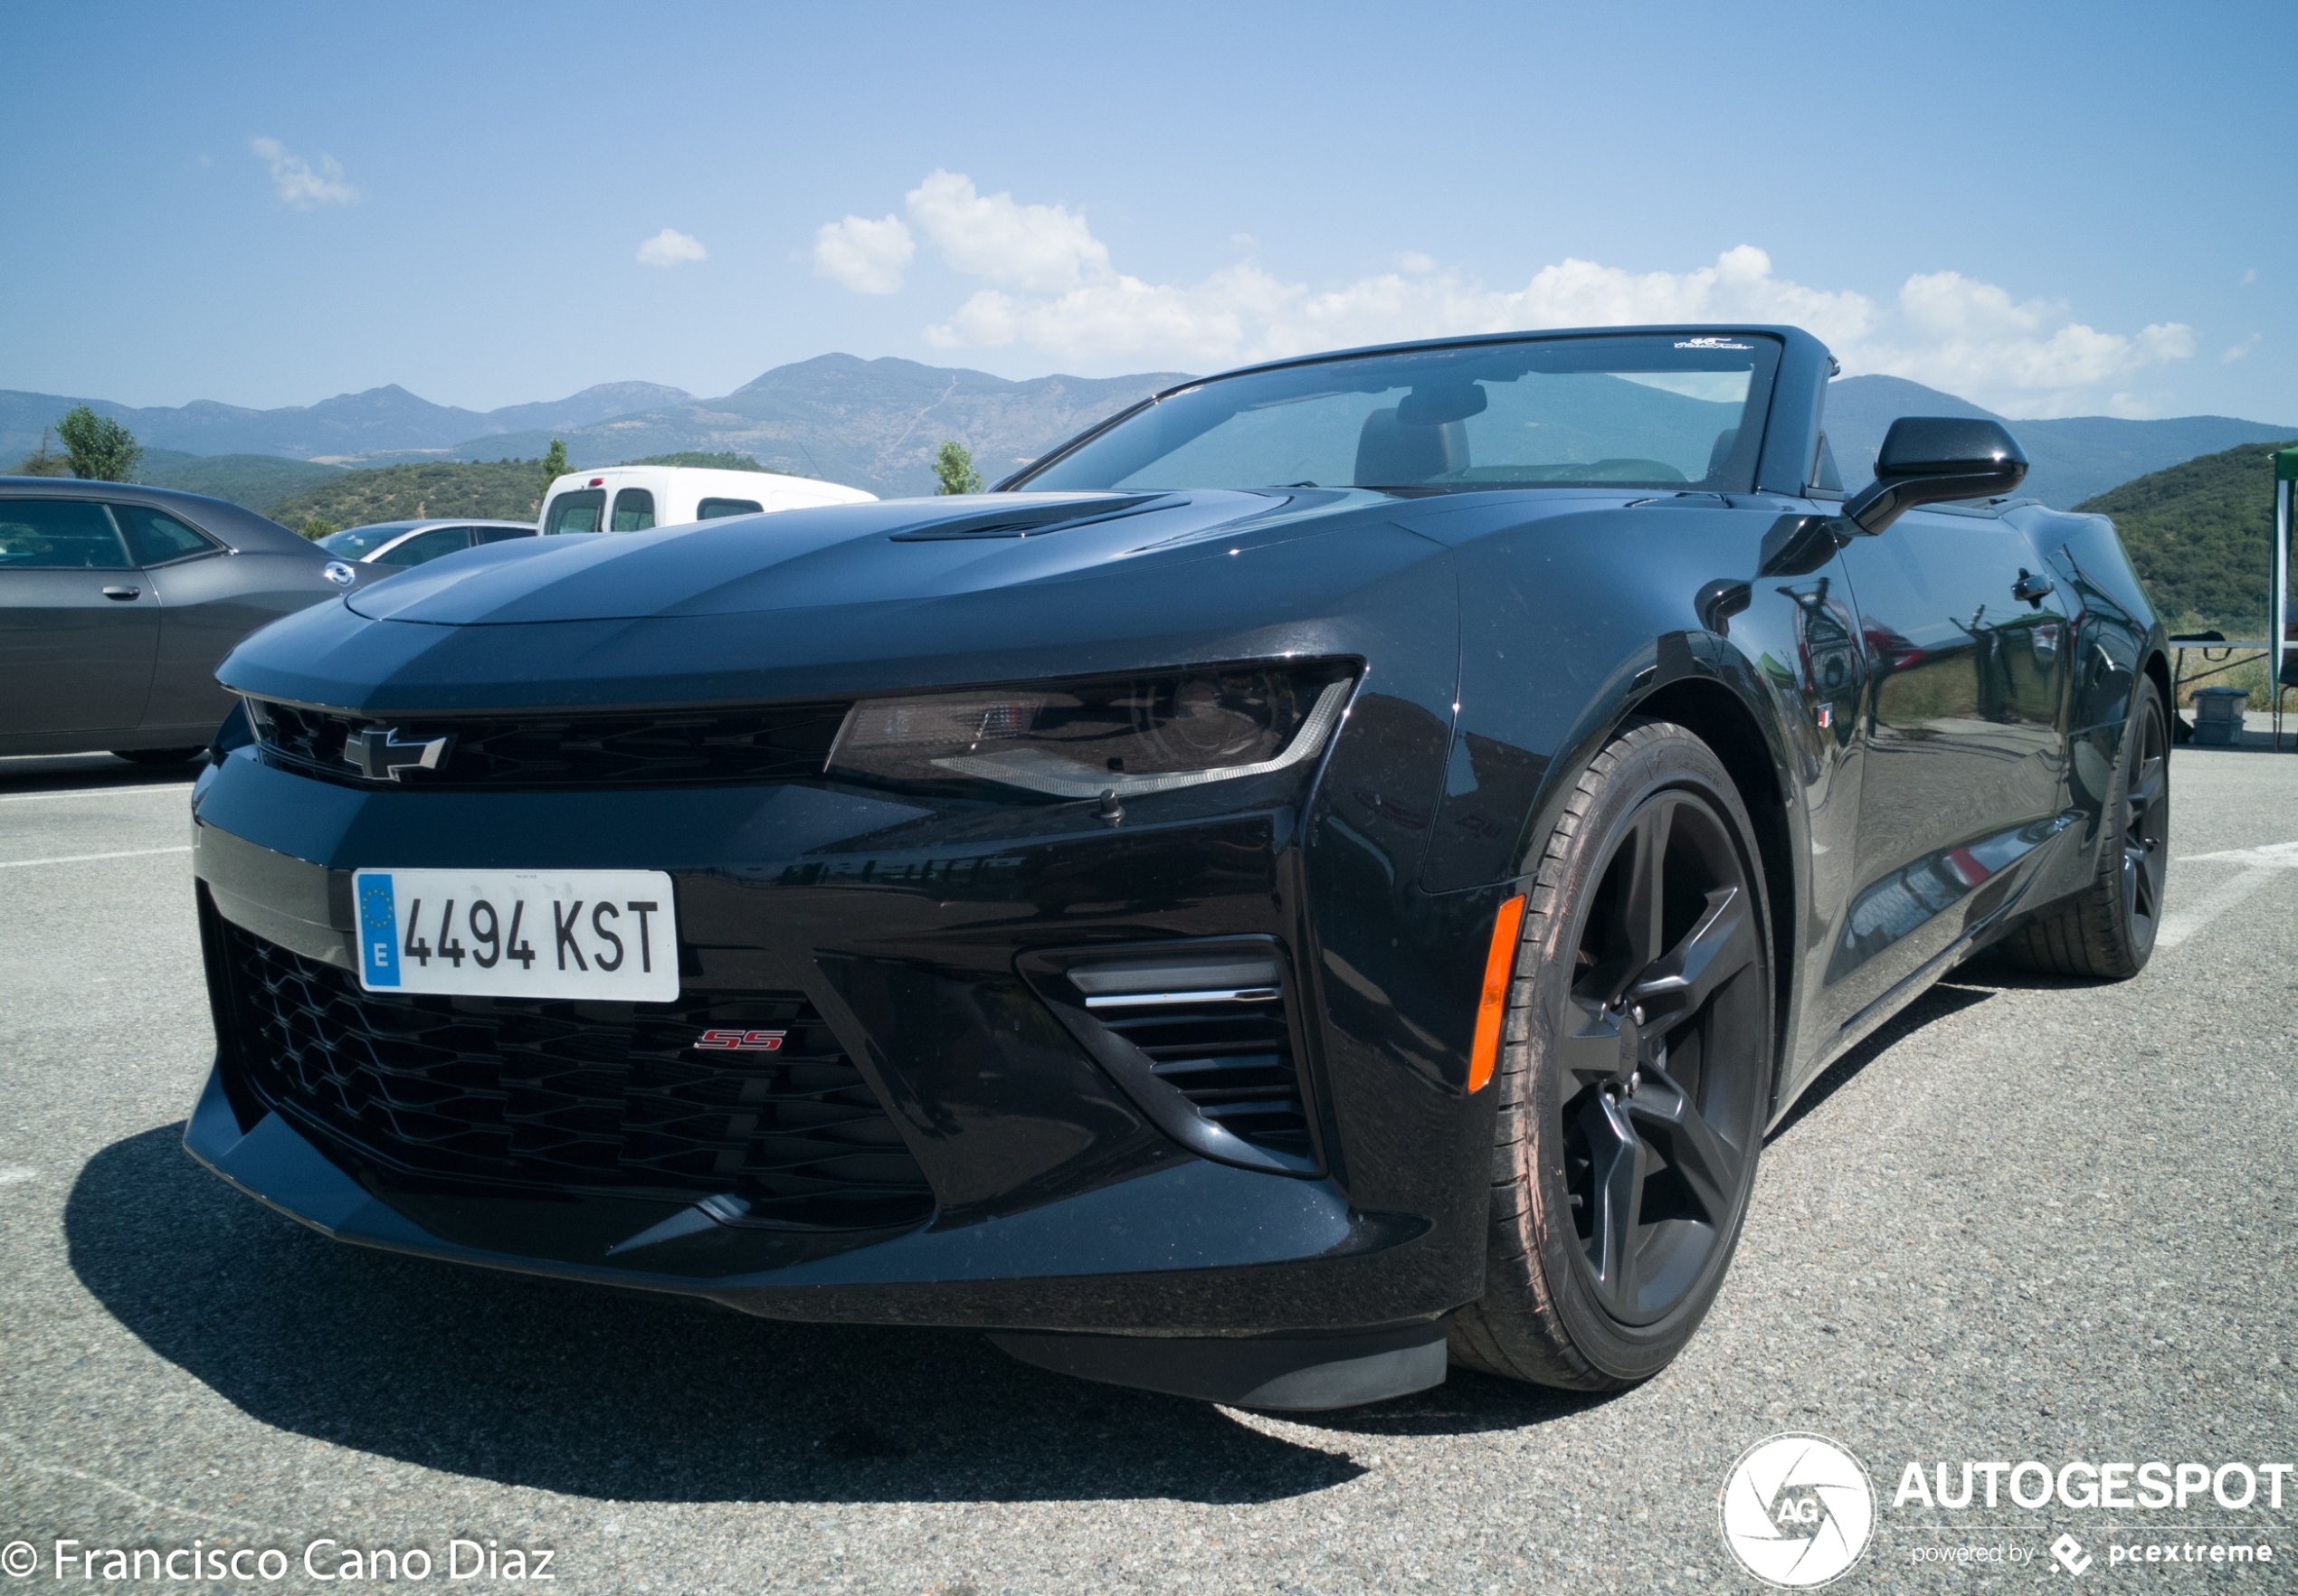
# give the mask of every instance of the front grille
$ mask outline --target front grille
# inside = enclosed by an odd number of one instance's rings
[[[687,1200],[727,1193],[745,1201],[753,1219],[809,1228],[867,1228],[916,1223],[933,1211],[931,1190],[880,1103],[803,997],[792,993],[700,995],[668,1004],[374,994],[362,991],[352,974],[223,926],[237,1054],[247,1084],[266,1105],[401,1172],[531,1189]],[[783,1030],[781,1052],[710,1056],[691,1046],[704,1029]]]
[[[1154,1076],[1186,1097],[1201,1115],[1248,1142],[1305,1160],[1315,1155],[1283,1002],[1276,994],[1261,1000],[1227,1001],[1200,993],[1181,993],[1169,1000],[1095,1011],[1094,1018],[1149,1057]]]
[[[843,702],[682,711],[460,716],[366,717],[262,700],[249,701],[261,755],[270,763],[346,784],[440,788],[630,787],[774,782],[820,774],[849,706]],[[448,739],[433,767],[404,766],[395,774],[367,775],[346,755],[353,742],[369,730],[386,731],[394,748]]]

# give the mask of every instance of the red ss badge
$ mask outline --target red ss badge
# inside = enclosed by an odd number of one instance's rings
[[[782,1050],[787,1032],[780,1030],[712,1029],[704,1031],[692,1045],[692,1049],[705,1050],[738,1050],[773,1052]]]

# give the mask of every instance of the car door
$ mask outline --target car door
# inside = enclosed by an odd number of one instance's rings
[[[159,601],[157,659],[140,725],[147,730],[181,730],[190,744],[205,739],[228,712],[233,698],[214,679],[215,668],[241,640],[271,621],[340,592],[320,575],[321,562],[309,556],[252,550],[234,553],[176,514],[145,504],[117,500],[111,508],[143,579]]]
[[[1966,926],[1993,908],[2063,803],[2067,627],[2044,561],[2025,535],[1994,514],[1919,509],[1900,518],[1879,536],[1855,537],[1843,555],[1859,614],[1868,675],[1855,897],[1828,966],[1829,982],[1855,1008],[1879,996],[1953,942]]]
[[[0,497],[0,735],[23,736],[128,729],[138,725],[150,689],[160,629],[161,603],[147,579],[132,566],[117,525],[105,505],[88,499]]]

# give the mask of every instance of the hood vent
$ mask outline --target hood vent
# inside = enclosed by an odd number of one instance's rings
[[[890,541],[916,542],[1025,537],[1119,518],[1185,502],[1180,494],[1158,493],[1063,500],[1049,504],[1015,495],[1014,506],[925,524],[890,534]]]

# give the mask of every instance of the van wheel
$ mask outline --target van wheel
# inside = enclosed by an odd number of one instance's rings
[[[1591,760],[1546,842],[1529,888],[1504,1024],[1486,1294],[1450,1323],[1453,1360],[1501,1376],[1582,1390],[1619,1389],[1657,1373],[1686,1344],[1714,1298],[1736,1244],[1756,1169],[1773,1075],[1772,962],[1763,881],[1750,821],[1728,774],[1705,744],[1679,725],[1645,720],[1627,727]]]

